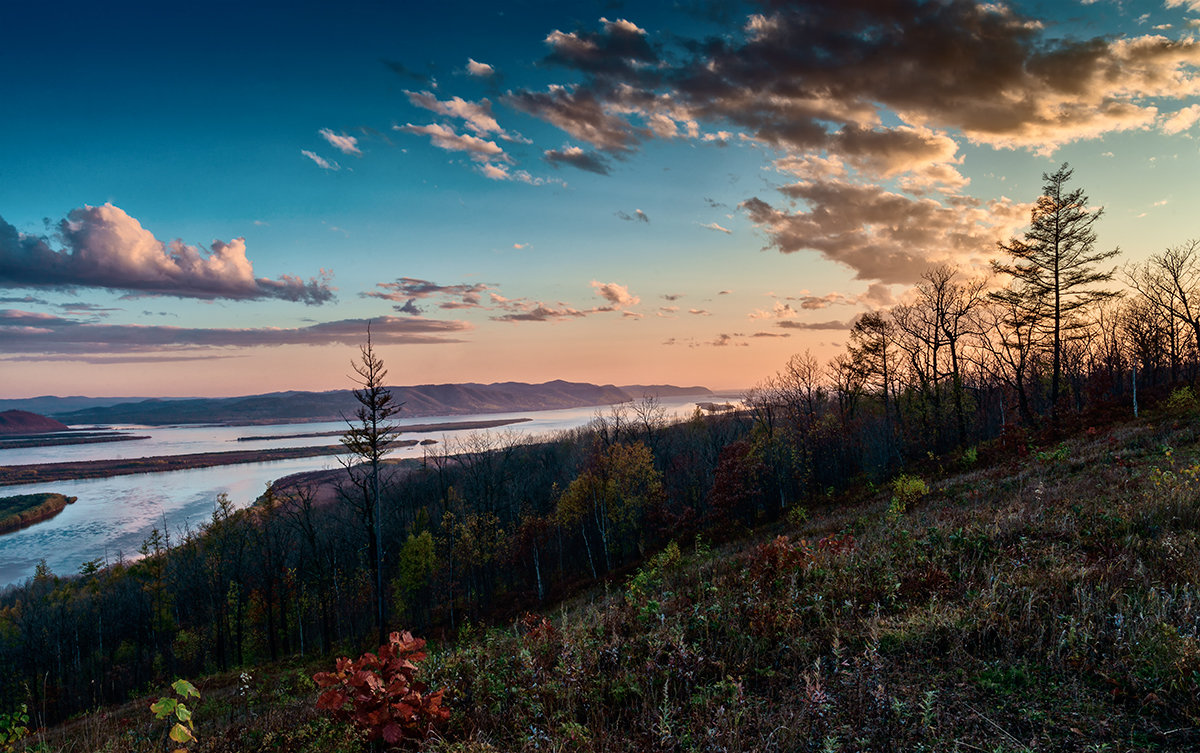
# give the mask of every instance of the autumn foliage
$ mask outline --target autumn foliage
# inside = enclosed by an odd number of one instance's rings
[[[370,741],[381,740],[389,746],[398,746],[407,741],[420,741],[425,739],[433,728],[449,718],[449,711],[441,705],[443,691],[428,693],[428,686],[415,679],[416,663],[424,659],[425,640],[415,638],[408,631],[391,633],[387,644],[382,645],[377,654],[366,653],[356,661],[344,657],[337,659],[335,672],[319,672],[312,677],[318,686],[325,689],[317,701],[317,708],[331,712],[336,719],[351,722],[366,732]]]

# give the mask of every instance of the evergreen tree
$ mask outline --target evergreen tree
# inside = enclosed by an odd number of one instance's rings
[[[1096,265],[1118,254],[1118,250],[1096,251],[1095,223],[1103,214],[1103,208],[1089,209],[1087,196],[1081,188],[1068,191],[1067,184],[1074,173],[1066,162],[1054,174],[1043,174],[1043,191],[1032,209],[1030,225],[1022,240],[1015,238],[998,244],[1000,249],[1012,258],[1010,263],[993,262],[994,270],[1012,277],[1014,285],[992,295],[995,299],[1023,311],[1045,311],[1036,326],[1049,335],[1052,349],[1050,404],[1052,416],[1056,417],[1063,367],[1062,357],[1064,341],[1071,339],[1087,323],[1081,315],[1088,306],[1117,294],[1095,286],[1111,281],[1114,270],[1100,271]]]
[[[381,643],[386,640],[384,622],[384,593],[382,581],[382,555],[380,485],[380,467],[384,458],[390,451],[399,432],[390,419],[401,411],[403,403],[396,403],[384,383],[387,372],[382,359],[373,349],[368,325],[367,342],[360,347],[360,360],[351,364],[356,376],[351,378],[360,386],[353,393],[359,404],[355,420],[340,439],[351,455],[346,467],[358,492],[351,501],[356,507],[367,533],[370,564],[374,581],[376,605],[375,619]],[[365,467],[366,477],[355,468]]]

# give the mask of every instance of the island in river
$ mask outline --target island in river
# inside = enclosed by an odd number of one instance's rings
[[[76,497],[69,497],[56,493],[43,493],[0,497],[0,534],[9,533],[53,517],[62,511],[66,505],[76,502]]]
[[[79,479],[101,478],[122,475],[170,471],[247,463],[253,463],[345,453],[346,449],[340,444],[316,446],[196,453],[135,458],[112,459],[0,466],[0,486]],[[456,431],[491,428],[528,421],[527,418],[448,422],[415,427],[425,432]],[[395,447],[408,447],[418,444],[418,440],[398,440],[391,443]],[[304,436],[339,435],[343,432],[329,433],[322,432]],[[398,427],[404,431],[412,431],[414,427]],[[423,445],[432,440],[424,440]]]

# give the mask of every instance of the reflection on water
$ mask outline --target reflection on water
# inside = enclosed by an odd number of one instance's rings
[[[225,492],[237,506],[245,506],[257,498],[271,481],[289,474],[340,467],[336,458],[329,456],[93,479],[0,487],[0,496],[56,491],[79,499],[51,520],[0,537],[0,587],[31,576],[39,559],[45,558],[52,571],[59,574],[77,573],[82,563],[101,557],[112,563],[122,557],[137,557],[137,550],[155,525],[175,536],[186,527],[196,528],[210,517],[218,495]],[[150,440],[62,447],[0,450],[0,465],[148,456],[229,450],[334,444],[337,437],[325,437],[238,443],[236,438],[243,436],[344,430],[344,422],[324,422],[251,427],[137,427],[137,434],[151,434]],[[592,420],[606,406],[519,413],[410,418],[397,422],[402,425],[480,419],[531,418],[526,422],[478,433],[493,434],[544,435],[581,426]],[[661,403],[671,416],[687,416],[695,407],[695,398],[662,399]],[[435,439],[453,448],[455,440],[472,432],[402,434],[402,439]],[[421,457],[423,447],[399,448],[393,457]]]

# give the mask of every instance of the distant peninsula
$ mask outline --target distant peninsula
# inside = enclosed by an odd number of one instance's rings
[[[68,424],[136,424],[149,425],[206,424],[247,425],[341,420],[354,415],[357,403],[350,389],[324,392],[291,391],[227,398],[150,399],[53,413],[52,417]],[[402,417],[465,415],[549,410],[613,404],[639,400],[644,397],[711,396],[711,391],[703,387],[680,387],[669,385],[632,385],[624,387],[557,380],[540,384],[513,382],[398,386],[390,388],[396,401],[403,404]]]
[[[24,410],[5,410],[0,413],[0,436],[27,435],[41,434],[64,431],[70,429],[66,424],[48,417]]]
[[[67,505],[75,502],[77,498],[73,496],[69,497],[55,493],[43,493],[0,497],[0,534],[9,533],[53,517],[62,511]]]

